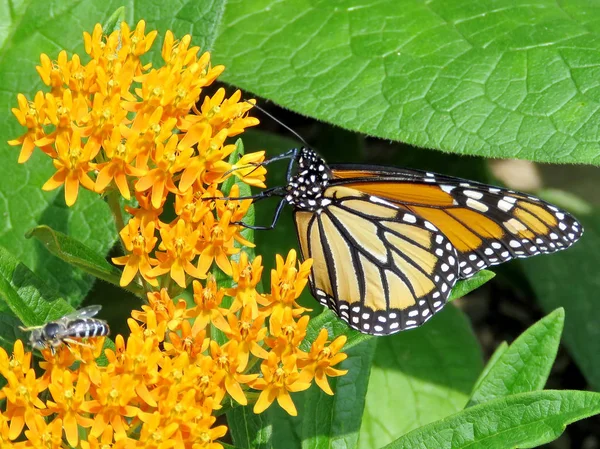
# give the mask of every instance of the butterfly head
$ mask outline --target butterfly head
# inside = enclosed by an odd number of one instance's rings
[[[323,197],[324,190],[326,189],[332,176],[330,169],[325,162],[316,152],[309,148],[302,148],[299,152],[297,158],[297,173],[289,179],[286,189],[287,191],[286,200],[292,205],[299,209],[311,211],[316,211],[325,206],[329,200]]]

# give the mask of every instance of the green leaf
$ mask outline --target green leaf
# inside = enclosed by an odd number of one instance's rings
[[[460,298],[466,295],[472,291],[478,288],[495,277],[495,273],[491,271],[487,270],[481,270],[471,277],[467,279],[459,281],[456,284],[453,288],[450,296],[448,301],[452,301],[456,299]]]
[[[88,273],[98,278],[118,286],[122,272],[114,266],[107,262],[105,258],[92,250],[82,243],[70,237],[47,226],[39,226],[24,234],[28,238],[35,238],[41,242],[49,251],[60,259],[83,270]],[[128,288],[139,295],[143,295],[143,289],[132,284]]]
[[[461,449],[466,448],[506,449],[513,448],[532,448],[552,441],[560,436],[568,424],[600,413],[600,393],[577,391],[550,391],[523,393],[500,398],[469,408],[452,416],[419,428],[403,436],[381,449],[443,448]]]
[[[359,447],[366,449],[381,447],[411,430],[452,414],[462,409],[468,400],[469,394],[482,368],[482,357],[478,342],[464,314],[454,306],[449,305],[425,325],[417,329],[385,337],[376,338],[378,344],[371,372],[360,434]]]
[[[542,390],[548,378],[557,353],[564,322],[564,310],[561,308],[556,310],[530,327],[506,349],[501,354],[490,361],[491,367],[479,381],[472,394],[467,407],[473,406],[496,398],[526,392]]]
[[[540,304],[547,313],[559,307],[564,307],[566,318],[564,333],[564,343],[588,381],[596,391],[600,389],[600,329],[597,325],[600,320],[600,309],[598,305],[598,292],[600,288],[600,279],[597,274],[600,263],[600,210],[595,210],[590,216],[578,216],[585,230],[581,240],[565,251],[548,256],[524,260],[520,264]]]
[[[359,0],[321,1],[232,0],[228,2],[220,33],[215,44],[214,61],[226,65],[225,80],[297,112],[366,134],[448,152],[553,162],[599,163],[600,90],[597,85],[597,67],[600,63],[600,43],[590,19],[597,16],[596,4],[587,2],[559,3],[549,0],[521,3],[508,0],[489,2],[466,1],[424,2],[419,0],[363,2]]]
[[[476,382],[473,390],[476,390],[486,377],[495,365],[501,358],[502,356],[510,346],[504,341],[500,343],[484,367],[483,371],[480,373],[479,377]]]
[[[48,321],[57,319],[73,311],[73,307],[60,297],[50,288],[46,285],[22,263],[15,258],[4,248],[0,246],[0,298],[3,302],[3,311],[8,309],[27,327],[41,325]]]

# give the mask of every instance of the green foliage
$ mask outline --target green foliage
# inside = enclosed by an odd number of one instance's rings
[[[463,313],[452,305],[447,305],[429,324],[413,331],[400,333],[389,337],[378,339],[376,351],[370,376],[358,447],[362,449],[379,448],[412,430],[460,411],[466,404],[470,390],[482,368],[482,357],[479,345]]]
[[[562,5],[550,0],[539,0],[525,4],[512,0],[423,2],[418,0],[365,2],[354,0],[337,2],[296,0],[284,2],[265,0],[250,2],[237,0],[228,2],[220,33],[215,44],[215,56],[228,67],[225,77],[227,81],[301,113],[362,133],[450,152],[498,157],[516,157],[540,161],[600,163],[598,135],[600,91],[597,86],[597,66],[600,62],[600,44],[588,22],[598,15],[597,7],[585,1]]]
[[[488,363],[486,369],[477,382],[467,406],[473,406],[500,397],[521,393],[541,390],[545,385],[557,353],[564,322],[564,311],[561,307],[532,326],[508,347],[502,346]]]
[[[498,398],[463,411],[452,416],[415,430],[381,449],[395,449],[421,447],[450,447],[454,449],[479,447],[493,449],[525,447],[535,447],[552,441],[561,435],[567,425],[578,420],[600,413],[600,393],[577,391],[549,391],[524,393]]]
[[[598,304],[598,293],[600,286],[598,271],[600,264],[600,211],[595,210],[590,216],[579,216],[585,229],[582,241],[568,250],[552,256],[523,261],[521,265],[542,307],[547,311],[563,306],[566,315],[565,326],[565,344],[590,383],[596,390],[600,390],[600,329],[597,325],[600,319],[600,308]]]

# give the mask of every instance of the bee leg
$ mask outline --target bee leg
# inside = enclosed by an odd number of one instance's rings
[[[93,345],[88,344],[78,340],[76,340],[69,338],[64,338],[63,341],[70,344],[81,346],[89,348],[93,348]]]

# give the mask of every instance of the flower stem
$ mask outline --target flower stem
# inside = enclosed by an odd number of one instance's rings
[[[120,232],[125,226],[122,209],[119,200],[120,197],[117,189],[113,189],[108,192],[107,197],[108,204],[111,211],[114,217],[115,223],[119,237],[121,248],[124,254],[126,253],[124,243],[120,235]]]

